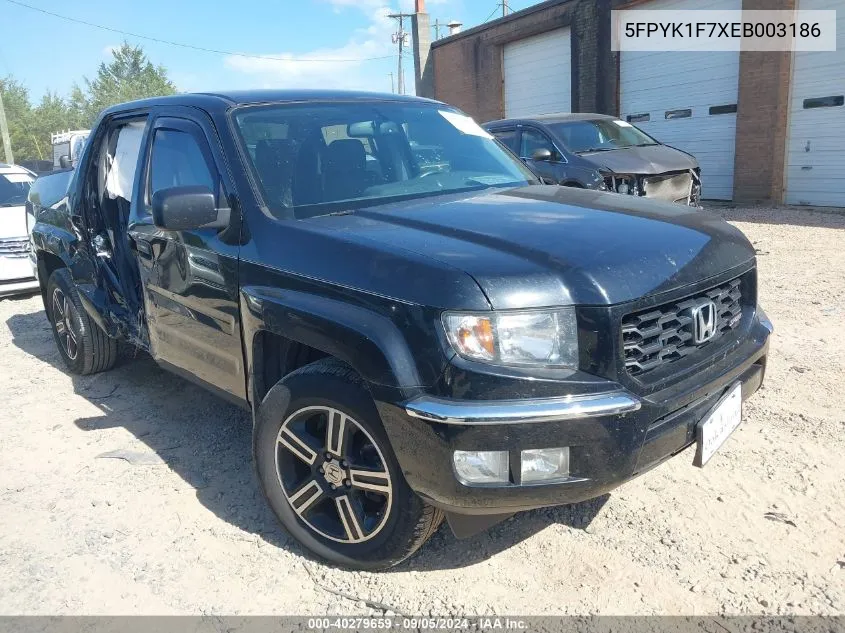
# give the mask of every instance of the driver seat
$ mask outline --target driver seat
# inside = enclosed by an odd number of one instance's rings
[[[366,169],[366,153],[363,145],[358,139],[338,139],[328,145],[326,153],[326,161],[324,173],[324,193],[327,201],[345,200],[360,197],[368,184]]]

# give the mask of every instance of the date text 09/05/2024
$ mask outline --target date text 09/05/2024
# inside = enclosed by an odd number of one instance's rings
[[[309,618],[306,625],[309,630],[389,630],[393,629],[412,630],[438,630],[445,631],[474,629],[479,630],[506,630],[523,631],[528,629],[529,623],[519,618],[478,616],[473,618],[457,617],[406,617],[361,617]]]

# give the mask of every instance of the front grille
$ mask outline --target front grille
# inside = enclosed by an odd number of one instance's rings
[[[719,341],[726,333],[738,327],[742,314],[742,286],[740,277],[711,289],[686,298],[622,317],[622,335],[625,366],[629,375],[638,377],[671,363],[676,362],[698,351]],[[693,338],[693,319],[689,312],[707,298],[716,304],[717,319],[715,336],[705,343],[695,344]]]
[[[13,257],[21,257],[25,256],[29,253],[30,243],[28,238],[13,238],[11,239],[0,239],[0,256]]]
[[[664,174],[656,176],[648,176],[643,178],[643,189],[646,197],[654,198],[674,202],[687,200],[690,196],[692,185],[692,176],[690,172],[685,172],[677,174]]]

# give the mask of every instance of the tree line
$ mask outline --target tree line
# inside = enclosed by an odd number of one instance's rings
[[[168,78],[166,69],[162,65],[155,66],[148,59],[142,48],[125,43],[112,51],[112,58],[108,63],[102,62],[93,78],[84,77],[81,84],[75,83],[68,98],[48,90],[37,104],[33,104],[25,84],[10,75],[0,79],[0,90],[5,108],[13,154],[16,162],[27,160],[52,160],[51,133],[69,129],[90,129],[101,110],[115,104],[147,97],[176,94],[176,87]]]

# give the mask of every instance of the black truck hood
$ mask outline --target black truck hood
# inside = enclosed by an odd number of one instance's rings
[[[680,288],[746,264],[754,258],[754,250],[741,232],[714,215],[678,205],[602,192],[561,187],[536,185],[516,189],[488,190],[471,194],[448,195],[362,209],[347,215],[317,217],[304,221],[314,229],[331,232],[337,238],[393,253],[410,251],[465,271],[477,281],[494,309],[572,305],[610,305]]]
[[[688,170],[698,167],[698,162],[694,157],[682,151],[666,145],[647,146],[590,153],[579,156],[600,169],[619,174],[639,174],[654,175],[668,172]]]

